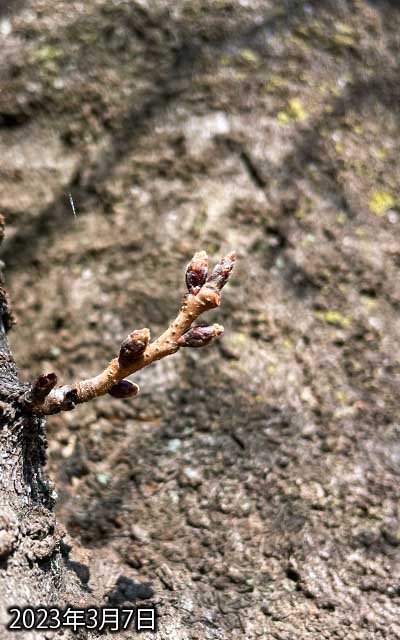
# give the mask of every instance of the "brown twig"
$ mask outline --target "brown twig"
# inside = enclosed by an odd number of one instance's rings
[[[186,271],[186,282],[189,293],[185,296],[177,317],[160,337],[150,344],[150,333],[148,329],[135,330],[121,344],[119,355],[113,359],[99,375],[70,385],[53,388],[54,374],[39,377],[33,384],[30,392],[24,398],[24,403],[34,414],[45,415],[73,409],[76,404],[83,403],[108,393],[115,397],[124,398],[136,396],[139,390],[138,386],[124,379],[139,370],[162,358],[174,353],[181,347],[203,347],[222,334],[223,328],[217,324],[209,326],[196,326],[191,328],[193,322],[203,313],[220,305],[221,290],[228,280],[235,260],[234,252],[230,253],[217,264],[208,278],[207,269],[207,254],[203,251],[195,254]]]

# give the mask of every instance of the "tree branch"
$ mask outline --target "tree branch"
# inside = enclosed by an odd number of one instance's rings
[[[206,252],[202,251],[195,254],[186,271],[186,282],[189,293],[185,295],[182,305],[175,319],[161,336],[150,344],[150,331],[146,328],[132,332],[121,344],[119,355],[112,360],[100,374],[92,378],[79,381],[72,385],[55,386],[57,379],[55,374],[42,375],[35,380],[31,388],[23,397],[24,404],[34,413],[40,415],[47,415],[73,409],[77,405],[108,393],[115,397],[124,398],[136,396],[140,387],[124,379],[156,361],[174,353],[181,347],[204,347],[223,333],[223,327],[217,324],[209,326],[201,325],[192,327],[192,323],[203,313],[220,305],[221,290],[228,280],[235,262],[235,253],[231,252],[216,265],[208,278],[208,260]]]

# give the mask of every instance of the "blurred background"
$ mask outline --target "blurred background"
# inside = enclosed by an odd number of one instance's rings
[[[195,250],[206,249],[213,263],[234,248],[239,259],[220,308],[208,318],[225,326],[224,338],[206,350],[184,350],[135,375],[142,394],[131,402],[105,398],[48,420],[48,471],[59,493],[58,514],[73,561],[93,603],[157,602],[161,637],[204,639],[269,638],[387,638],[400,636],[399,487],[400,185],[399,144],[400,112],[400,3],[376,1],[161,0],[22,0],[0,4],[0,208],[9,225],[2,253],[11,300],[18,323],[9,337],[23,381],[53,370],[66,383],[98,373],[130,331],[147,325],[155,338],[175,315],[184,292],[184,269]]]

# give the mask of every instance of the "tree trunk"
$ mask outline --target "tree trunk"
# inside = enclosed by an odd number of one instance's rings
[[[28,414],[20,400],[27,387],[20,383],[7,339],[6,333],[11,323],[5,292],[1,286],[0,294],[0,497],[0,638],[10,637],[10,632],[4,627],[10,620],[9,607],[24,607],[64,605],[68,596],[71,600],[80,595],[80,587],[76,580],[76,576],[67,569],[62,553],[61,534],[57,527],[53,510],[55,499],[55,492],[43,472],[46,456],[45,419]],[[27,631],[22,637],[39,637]]]

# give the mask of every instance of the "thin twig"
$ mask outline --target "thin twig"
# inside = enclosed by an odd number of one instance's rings
[[[24,404],[35,414],[46,415],[72,409],[77,405],[108,393],[115,397],[123,398],[136,396],[139,390],[138,386],[126,380],[127,377],[156,361],[174,353],[181,347],[204,347],[223,333],[223,327],[217,324],[209,326],[198,326],[192,327],[192,323],[203,313],[220,305],[221,290],[228,280],[235,260],[235,253],[230,253],[217,264],[208,278],[207,269],[207,254],[203,251],[195,254],[186,271],[186,282],[189,292],[184,298],[177,316],[161,336],[149,345],[150,333],[148,329],[135,330],[121,344],[119,355],[113,359],[99,375],[73,384],[54,388],[55,375],[39,376],[33,384],[30,392],[24,396]]]

